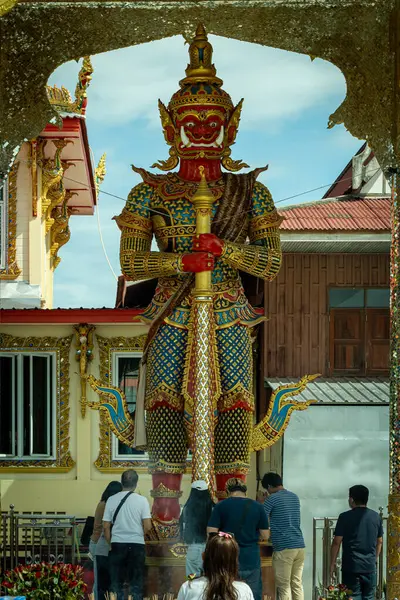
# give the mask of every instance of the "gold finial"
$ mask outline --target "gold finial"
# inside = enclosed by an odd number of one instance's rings
[[[104,180],[106,173],[106,153],[103,153],[96,168],[94,173],[95,177],[96,198],[97,196],[98,198],[100,186]]]
[[[190,63],[187,67],[186,72],[186,77],[179,82],[181,87],[191,83],[206,81],[221,86],[223,82],[221,79],[216,76],[216,69],[212,62],[212,58],[213,48],[209,41],[203,24],[199,24],[197,27],[196,34],[189,48],[189,53]]]
[[[198,207],[208,207],[213,204],[215,200],[214,196],[209,187],[205,175],[205,169],[203,165],[199,167],[200,178],[200,182],[192,198],[193,204]]]
[[[85,115],[87,102],[87,89],[89,86],[92,78],[93,68],[91,62],[90,57],[84,57],[83,62],[78,77],[78,82],[75,91],[75,100],[72,100],[70,92],[64,87],[59,88],[54,85],[54,87],[46,86],[47,94],[49,101],[58,112],[65,112]]]

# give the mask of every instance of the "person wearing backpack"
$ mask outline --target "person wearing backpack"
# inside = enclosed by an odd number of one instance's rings
[[[231,478],[226,482],[227,499],[217,504],[212,512],[207,529],[209,534],[221,531],[227,532],[235,538],[239,547],[239,576],[251,589],[255,600],[261,600],[262,594],[261,564],[259,542],[268,539],[268,521],[263,508],[259,503],[246,497],[247,487],[243,480],[236,478]]]
[[[152,528],[150,508],[148,500],[135,492],[138,480],[138,473],[133,470],[126,470],[121,477],[122,491],[116,494],[107,500],[103,518],[104,536],[107,542],[111,544],[111,551],[109,557],[109,563],[111,582],[110,591],[117,595],[117,600],[124,600],[124,592],[123,587],[126,580],[130,594],[134,600],[142,600],[145,563],[145,542],[144,537]]]

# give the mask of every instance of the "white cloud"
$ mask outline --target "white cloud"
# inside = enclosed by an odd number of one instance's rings
[[[345,81],[343,75],[334,65],[318,59],[312,62],[307,56],[222,37],[209,36],[214,48],[214,60],[218,73],[224,80],[224,87],[236,102],[245,96],[244,115],[241,128],[253,128],[275,127],[307,110],[327,101],[332,102],[332,112],[345,96]],[[157,105],[158,97],[167,103],[172,94],[178,89],[178,81],[183,77],[188,59],[187,47],[179,36],[161,40],[93,56],[94,73],[89,93],[88,111],[92,119],[110,124],[122,124],[145,118],[151,126],[159,125]],[[59,67],[50,78],[50,83],[62,84],[74,90],[79,67],[73,62]]]

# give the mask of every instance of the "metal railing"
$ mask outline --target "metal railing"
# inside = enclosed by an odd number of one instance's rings
[[[331,555],[331,549],[337,517],[314,517],[313,522],[312,588],[312,596],[313,600],[318,600],[321,587],[324,591],[332,583],[330,571]],[[385,553],[382,549],[378,562],[377,577],[376,600],[382,600],[384,597],[385,577]],[[341,560],[339,557],[336,565],[335,578],[336,582],[341,582]],[[383,509],[381,506],[379,511],[386,535],[387,523],[387,517],[383,515]],[[388,539],[385,534],[384,539]]]
[[[46,513],[42,514],[30,513],[17,513],[12,504],[8,513],[1,513],[0,542],[0,566],[2,571],[15,568],[18,564],[31,564],[45,562],[52,564],[63,563],[75,564],[77,555],[78,545],[77,541],[78,531],[78,520],[73,516],[65,515],[65,513]]]

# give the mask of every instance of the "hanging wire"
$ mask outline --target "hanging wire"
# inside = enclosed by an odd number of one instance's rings
[[[276,205],[286,201],[297,198],[316,191],[332,186],[337,180],[330,183],[319,186],[281,199],[273,202]],[[96,188],[85,183],[74,179],[64,174],[63,179],[84,186],[88,189],[93,189],[96,193]],[[127,199],[107,191],[100,189],[99,192],[107,196],[126,202]],[[158,214],[165,217],[165,213],[152,208],[150,210],[152,214]],[[243,216],[252,211],[251,207],[250,209],[239,214],[238,216]],[[350,177],[344,178],[340,180],[341,182],[353,180],[351,175]],[[371,178],[382,169],[379,167],[371,174]],[[220,222],[231,219],[231,217],[227,217],[229,218],[217,220]],[[22,160],[18,162],[24,162],[28,163],[31,161]]]
[[[113,268],[106,249],[102,233],[100,217],[99,200],[99,196],[97,193],[97,189],[90,186],[95,192],[97,199],[97,209],[96,213],[97,219],[97,225],[100,241],[104,255],[112,274],[118,283],[118,277],[115,272]],[[90,153],[92,164],[93,172],[95,172],[94,164],[94,157],[91,147],[90,149]],[[84,183],[80,185],[85,185]]]

